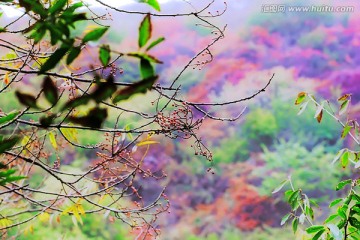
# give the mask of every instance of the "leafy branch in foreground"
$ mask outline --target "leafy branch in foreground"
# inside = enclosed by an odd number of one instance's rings
[[[344,192],[344,189],[347,189],[346,193],[343,198],[339,198],[334,200],[329,204],[329,208],[334,209],[332,214],[325,219],[322,225],[314,225],[314,212],[310,204],[313,201],[304,193],[302,189],[295,189],[290,177],[281,184],[273,193],[279,192],[286,184],[290,183],[291,189],[285,192],[285,196],[292,210],[289,214],[285,215],[281,221],[281,226],[292,219],[293,232],[297,232],[299,223],[307,226],[306,231],[303,235],[303,239],[310,239],[315,240],[320,239],[333,240],[360,239],[360,194],[359,192],[360,178],[355,176],[355,178],[343,180],[337,184],[335,190]],[[338,98],[339,106],[337,112],[328,99],[321,102],[317,101],[313,95],[304,92],[300,92],[296,98],[295,105],[300,105],[299,115],[305,111],[309,103],[315,104],[316,108],[314,117],[320,124],[324,113],[336,120],[343,128],[339,137],[342,138],[350,137],[358,146],[360,145],[359,122],[355,119],[349,119],[347,115],[349,106],[351,99],[351,94],[346,94]],[[345,148],[340,150],[332,162],[333,165],[339,161],[342,168],[347,168],[351,163],[356,171],[359,171],[360,163],[360,152]],[[345,116],[345,122],[341,119]]]

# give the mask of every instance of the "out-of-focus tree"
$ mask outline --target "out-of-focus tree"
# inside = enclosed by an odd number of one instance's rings
[[[225,26],[213,25],[212,19],[219,17],[226,11],[226,2],[223,8],[213,12],[214,0],[205,2],[201,8],[193,7],[193,11],[181,13],[162,13],[157,0],[138,1],[148,5],[149,9],[145,11],[130,11],[115,7],[99,0],[94,0],[108,10],[106,14],[98,14],[99,9],[88,4],[84,1],[50,0],[2,0],[0,5],[19,9],[22,14],[0,26],[0,45],[2,57],[0,61],[0,77],[2,84],[0,91],[0,151],[1,157],[0,164],[0,229],[4,238],[10,229],[20,234],[34,231],[31,221],[36,220],[61,224],[61,218],[70,215],[74,224],[87,224],[83,219],[84,215],[97,214],[129,226],[139,239],[147,239],[159,235],[159,230],[156,221],[159,214],[168,211],[169,205],[164,186],[159,185],[152,199],[144,199],[141,193],[141,182],[161,179],[167,176],[164,172],[152,169],[143,162],[152,144],[159,144],[162,137],[192,139],[193,154],[202,156],[211,162],[213,155],[196,133],[206,118],[215,121],[234,121],[240,118],[245,109],[240,109],[237,116],[223,117],[211,107],[241,103],[255,97],[269,86],[271,79],[260,89],[249,96],[224,102],[191,102],[182,96],[182,76],[188,69],[204,67],[213,60],[212,46],[225,37]],[[193,18],[200,22],[199,26],[207,30],[212,37],[181,69],[176,77],[170,81],[161,81],[154,65],[163,64],[161,60],[150,54],[152,48],[161,46],[166,36],[153,36],[153,18],[168,18],[183,17]],[[138,25],[137,48],[120,51],[104,38],[109,31],[122,31],[108,26],[115,12],[128,15],[139,15],[142,19]],[[126,65],[136,59],[139,67],[139,74],[126,75]],[[86,155],[91,161],[73,164],[76,154],[73,149]],[[142,95],[141,106],[128,104]],[[89,26],[82,32],[82,25]]]

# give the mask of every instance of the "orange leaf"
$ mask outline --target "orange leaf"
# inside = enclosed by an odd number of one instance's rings
[[[342,96],[337,100],[339,101],[343,101],[348,100],[351,96],[351,94],[346,94]]]
[[[323,110],[322,109],[318,115],[317,114],[317,119],[318,123],[320,123],[322,119],[323,114]]]
[[[4,82],[7,86],[9,84],[10,80],[8,74],[8,72],[6,72],[4,78]]]

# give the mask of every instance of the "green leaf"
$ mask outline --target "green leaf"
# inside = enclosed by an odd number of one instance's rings
[[[322,236],[325,231],[325,229],[321,230],[315,234],[313,238],[311,239],[313,240],[317,240]]]
[[[320,231],[325,229],[324,226],[316,225],[314,225],[306,229],[306,232],[310,234],[313,233]]]
[[[352,126],[346,125],[343,129],[341,136],[341,138],[345,138],[352,128]]]
[[[15,94],[21,104],[25,105],[25,106],[37,109],[39,109],[36,102],[37,101],[35,97],[29,94],[25,94],[18,91],[16,91]]]
[[[101,82],[97,83],[97,87],[94,92],[90,94],[91,98],[92,98],[98,103],[99,103],[107,99],[112,96],[117,89],[115,84],[114,83],[114,78],[111,74],[106,81],[107,82]]]
[[[75,3],[65,10],[61,16],[62,17],[68,17],[72,15],[76,9],[82,7],[83,5],[83,3],[82,2],[79,2]]]
[[[0,177],[5,178],[3,177],[7,177],[15,173],[17,171],[14,169],[7,169],[9,170],[1,171],[0,172]]]
[[[130,141],[133,141],[134,139],[134,138],[131,132],[131,124],[127,124],[125,127],[126,132],[127,130],[127,135]]]
[[[85,43],[89,41],[96,41],[100,39],[106,32],[109,28],[107,27],[99,27],[101,28],[97,28],[93,30],[85,35],[82,41],[84,42],[82,43]]]
[[[339,207],[337,211],[338,215],[344,220],[348,219],[347,218],[346,211],[347,211],[347,207],[343,207],[347,205],[342,205],[344,206]]]
[[[281,219],[281,223],[280,224],[281,226],[285,224],[290,217],[292,215],[290,214],[291,213],[287,214]]]
[[[108,116],[107,111],[107,109],[104,109],[97,107],[93,108],[92,108],[86,116],[78,117],[73,117],[71,116],[67,119],[73,123],[79,124],[86,127],[93,128],[100,128],[107,117]]]
[[[57,103],[58,99],[58,90],[52,79],[48,76],[47,75],[44,79],[42,86],[44,93],[45,97],[50,104],[54,105]]]
[[[139,35],[138,44],[139,48],[143,47],[148,42],[151,37],[152,31],[151,19],[150,14],[147,14],[144,18],[140,25],[139,30]]]
[[[7,183],[16,181],[21,180],[27,178],[26,176],[10,176],[8,177],[7,177],[1,181],[0,180],[0,185],[5,185]]]
[[[71,48],[71,49],[67,57],[66,64],[69,65],[78,57],[81,52],[81,47],[75,47]]]
[[[153,67],[150,62],[144,59],[141,59],[140,62],[140,67],[141,77],[144,79],[151,77],[155,75],[155,71]]]
[[[360,202],[360,196],[354,193],[353,196],[354,200],[358,202],[359,204]]]
[[[345,151],[343,155],[341,157],[341,164],[343,168],[346,168],[349,162],[349,152],[347,151]]]
[[[293,192],[289,198],[288,202],[289,202],[292,207],[293,208],[294,208],[296,204],[295,203],[297,202],[299,194],[299,190],[298,190],[294,192]]]
[[[155,10],[160,11],[161,11],[160,6],[157,0],[140,0],[139,2],[148,4],[149,5],[155,9]]]
[[[19,4],[22,8],[23,6],[27,12],[32,11],[35,13],[39,14],[42,18],[46,18],[47,16],[47,12],[42,5],[39,0],[19,0]]]
[[[137,53],[128,53],[127,56],[133,57],[146,60],[150,62],[162,64],[163,62],[155,57],[151,55],[142,53],[135,52]]]
[[[346,222],[345,220],[341,220],[337,225],[339,229],[341,229],[345,226]]]
[[[338,152],[333,161],[332,160],[332,164],[336,164],[334,163],[342,156],[344,151],[347,151],[347,149],[342,149],[339,151]]]
[[[19,115],[21,111],[13,111],[7,115],[0,118],[0,125],[3,124],[7,123],[13,120]]]
[[[33,27],[33,29],[29,37],[29,38],[34,39],[35,44],[36,43],[39,43],[44,36],[46,32],[47,29],[46,24],[45,24],[42,22],[36,22]]]
[[[315,200],[311,199],[310,198],[310,203],[314,205],[314,206],[319,208],[319,206],[317,202]]]
[[[297,97],[296,102],[295,100],[295,105],[298,105],[302,103],[306,98],[307,94],[304,92],[300,92]]]
[[[292,223],[292,228],[294,233],[296,233],[298,227],[299,219],[297,218],[295,218]]]
[[[58,25],[52,25],[48,23],[47,25],[49,25],[48,28],[48,29],[50,32],[51,41],[51,45],[55,46],[58,41],[62,41],[64,32],[60,28],[59,30]]]
[[[41,117],[39,120],[39,121],[42,126],[40,127],[46,128],[50,126],[53,122],[56,117],[56,115],[54,114],[49,115],[51,116]]]
[[[153,86],[153,85],[158,78],[158,76],[153,76],[148,78],[147,78],[140,81],[130,86],[120,90],[115,93],[115,96],[113,100],[113,103],[116,103],[120,101],[128,99],[133,95],[139,93],[144,93]]]
[[[68,47],[62,47],[58,49],[57,49],[49,58],[42,66],[39,72],[39,74],[42,74],[54,68],[57,64],[59,62],[69,49]]]
[[[278,187],[274,190],[273,189],[272,194],[274,194],[280,191],[289,181],[287,178],[286,180],[282,181]]]
[[[352,199],[352,196],[354,195],[351,194],[345,198],[344,203],[344,204],[349,205]]]
[[[344,114],[346,112],[350,102],[350,100],[345,100],[341,105],[340,107],[339,114],[340,115]]]
[[[308,216],[310,216],[313,220],[314,218],[314,213],[312,208],[307,206],[305,206],[305,211]]]
[[[348,219],[350,224],[355,227],[355,228],[360,229],[360,221],[353,217],[349,217],[349,219]]]
[[[3,139],[0,143],[0,154],[1,154],[10,149],[14,146],[16,145],[16,143],[21,139],[17,136],[15,136],[7,139]]]
[[[284,192],[284,195],[288,200],[289,198],[294,191],[293,192],[290,188],[290,190],[288,190]]]
[[[67,36],[65,37],[70,38],[70,30],[69,28],[70,26],[62,21],[58,21],[56,24],[57,28],[61,33],[61,34]]]
[[[74,108],[82,105],[86,105],[91,99],[92,98],[88,95],[85,95],[81,96],[72,100],[68,101],[61,109],[61,111],[64,111],[65,109]]]
[[[348,179],[348,180],[341,181],[336,187],[336,191],[338,191],[344,188],[344,187],[352,182],[352,179]]]
[[[65,6],[67,2],[67,0],[59,0],[49,9],[49,13],[52,14],[56,12],[58,12],[62,10]]]
[[[165,38],[163,37],[161,37],[157,39],[151,43],[150,44],[146,49],[146,51],[148,51],[157,45],[165,40]]]
[[[11,182],[20,180],[28,178],[25,176],[11,176],[5,180],[8,182]]]
[[[8,183],[20,180],[28,177],[22,176],[11,176],[9,177],[8,177],[0,181],[0,185],[3,186],[7,184],[5,183]]]
[[[103,45],[100,47],[99,54],[99,58],[104,67],[105,67],[109,64],[110,58],[110,46],[108,45]]]
[[[73,28],[74,30],[75,28],[75,27],[74,23],[78,21],[88,20],[85,13],[73,14],[65,14],[65,11],[62,16],[63,20],[68,24],[68,26]]]
[[[336,199],[332,201],[329,205],[329,209],[330,208],[338,204],[344,200],[341,198],[337,199]]]
[[[356,215],[360,215],[360,207],[355,205],[355,207],[354,205],[351,209],[351,215],[358,214]]]
[[[333,214],[329,216],[324,222],[325,223],[331,222],[333,220],[338,217],[338,214]]]

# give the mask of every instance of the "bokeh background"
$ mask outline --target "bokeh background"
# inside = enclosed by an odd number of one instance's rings
[[[158,223],[162,230],[161,240],[244,240],[286,240],[300,237],[293,234],[290,226],[280,227],[280,221],[289,209],[281,192],[274,194],[270,193],[291,174],[295,186],[301,188],[321,206],[315,210],[316,220],[321,223],[329,212],[328,203],[342,193],[334,191],[336,184],[342,179],[356,173],[350,169],[342,169],[340,165],[331,163],[338,150],[347,145],[353,147],[351,141],[340,140],[341,126],[325,114],[322,124],[318,124],[314,118],[315,106],[310,106],[302,115],[297,116],[298,108],[294,103],[297,93],[303,91],[312,93],[320,99],[329,99],[337,107],[336,99],[343,93],[353,93],[349,116],[356,119],[360,114],[360,3],[356,1],[263,1],[227,0],[227,12],[220,17],[212,20],[220,26],[227,25],[224,39],[212,48],[215,60],[201,69],[190,69],[181,78],[182,89],[186,95],[182,96],[192,101],[224,101],[248,96],[266,84],[271,75],[275,74],[274,80],[266,91],[251,101],[237,105],[208,109],[216,115],[223,117],[236,116],[246,105],[247,109],[242,119],[235,122],[216,122],[206,119],[199,134],[212,151],[214,158],[213,165],[195,155],[189,141],[162,140],[161,144],[152,147],[144,162],[155,171],[163,169],[169,176],[160,183],[150,182],[141,183],[143,196],[150,199],[155,195],[160,186],[168,185],[167,194],[171,201],[170,213],[164,214]],[[213,36],[208,29],[197,25],[195,19],[183,18],[153,18],[155,35],[164,35],[167,39],[161,46],[153,49],[153,54],[165,62],[157,68],[163,82],[171,81],[194,54],[208,44]],[[126,227],[107,216],[84,216],[84,226],[74,226],[71,221],[64,220],[60,225],[50,224],[40,221],[34,224],[35,231],[18,239],[135,239]],[[142,16],[129,16],[113,14],[110,23],[114,25],[107,38],[117,49],[136,49],[137,28]],[[311,5],[354,6],[354,12],[345,13],[323,12],[290,12],[266,13],[262,11],[263,4],[284,4],[288,6]],[[65,160],[71,167],[76,168],[94,160],[94,155],[70,148]],[[191,6],[182,1],[170,1],[162,5],[163,12],[178,12],[192,10]],[[125,80],[134,78],[138,71],[136,63],[124,61],[118,64],[125,72],[120,76]],[[141,107],[144,100],[153,97],[155,92],[129,101],[129,106]],[[217,1],[210,11],[222,11],[224,7],[223,1]],[[98,137],[88,135],[79,140],[95,143]],[[129,9],[141,9],[143,5],[131,4],[123,7]],[[81,61],[90,61],[97,56],[83,55]],[[202,6],[205,1],[191,1],[195,8]],[[6,100],[10,106],[16,101],[9,96]],[[40,181],[41,176],[35,173],[32,181]],[[211,165],[216,174],[206,172]],[[137,121],[129,118],[129,123]]]

